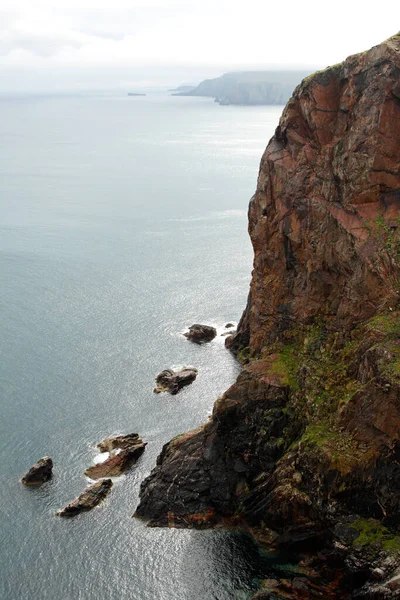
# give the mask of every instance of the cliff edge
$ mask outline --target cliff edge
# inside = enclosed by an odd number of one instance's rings
[[[143,482],[137,516],[153,519],[151,524],[203,527],[228,519],[230,523],[245,523],[275,547],[292,547],[301,552],[313,550],[311,562],[315,569],[316,548],[323,549],[323,570],[330,564],[324,598],[384,598],[399,597],[400,502],[400,43],[400,33],[373,48],[303,80],[286,106],[275,133],[262,157],[256,192],[249,204],[249,230],[254,250],[254,267],[249,298],[236,335],[226,342],[245,365],[235,384],[215,403],[212,418],[203,427],[170,441],[164,448],[151,475]],[[285,597],[315,597],[298,595],[293,588]]]

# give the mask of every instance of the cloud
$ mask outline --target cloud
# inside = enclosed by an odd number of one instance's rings
[[[271,65],[313,65],[324,66],[338,62],[348,55],[366,49],[395,33],[387,17],[388,10],[393,16],[400,11],[394,0],[387,0],[387,11],[367,11],[360,1],[337,0],[328,17],[319,0],[287,0],[283,7],[282,3],[271,3],[261,0],[71,0],[2,0],[0,15],[0,69],[8,73],[14,69],[60,71],[98,69],[125,68],[124,79],[130,80],[129,68],[159,65],[222,65],[225,69],[254,66],[265,67]]]
[[[0,55],[7,56],[15,50],[24,50],[34,55],[45,57],[52,57],[59,53],[62,48],[67,47],[79,48],[83,45],[82,41],[72,37],[60,38],[60,36],[38,35],[21,32],[14,32],[3,37],[0,41]]]

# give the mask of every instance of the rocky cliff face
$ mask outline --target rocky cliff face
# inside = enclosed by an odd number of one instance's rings
[[[249,300],[236,335],[227,342],[245,365],[236,383],[216,402],[211,420],[203,427],[166,444],[150,477],[143,484],[137,514],[162,525],[208,526],[221,520],[248,524],[272,544],[314,550],[310,562],[315,566],[317,547],[323,548],[324,568],[329,564],[324,598],[344,598],[358,588],[360,597],[390,598],[400,590],[396,555],[400,548],[400,352],[400,33],[380,45],[305,79],[296,89],[262,158],[256,192],[249,207],[249,229],[254,249],[254,268]],[[302,595],[288,584],[284,597],[315,597]],[[263,597],[276,597],[268,590]]]
[[[399,268],[397,260],[400,192],[400,123],[399,36],[395,37],[365,53],[348,58],[345,62],[303,80],[286,106],[275,134],[262,157],[257,189],[249,208],[249,229],[255,255],[250,301],[239,335],[248,338],[252,352],[260,352],[263,346],[280,337],[296,323],[309,324],[318,315],[323,315],[331,329],[347,330],[397,301]]]

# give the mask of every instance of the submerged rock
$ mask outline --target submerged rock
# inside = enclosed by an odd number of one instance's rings
[[[93,465],[84,471],[86,476],[92,479],[98,479],[106,477],[112,477],[119,476],[135,464],[144,451],[147,444],[139,438],[138,439],[135,444],[116,452],[112,451],[110,457],[105,460],[104,462]]]
[[[92,485],[69,504],[64,508],[55,513],[59,516],[75,516],[81,512],[90,510],[99,504],[108,494],[113,484],[111,479],[104,479],[104,480],[97,482]]]
[[[199,344],[212,341],[216,337],[217,333],[216,329],[211,326],[199,324],[195,324],[190,327],[188,332],[184,333],[184,336],[188,338],[191,341]]]
[[[198,370],[192,367],[188,367],[176,372],[171,369],[167,369],[161,372],[156,378],[157,387],[154,389],[154,393],[169,392],[174,395],[178,393],[182,387],[189,385],[197,378]]]
[[[130,433],[132,434],[119,435],[110,437],[105,439],[101,442],[97,444],[97,446],[101,452],[110,452],[115,449],[123,449],[130,448],[137,445],[142,443],[141,439],[137,433]]]
[[[48,480],[52,477],[53,461],[50,457],[47,456],[42,458],[22,477],[21,481],[24,485],[31,486],[38,486],[42,484]]]

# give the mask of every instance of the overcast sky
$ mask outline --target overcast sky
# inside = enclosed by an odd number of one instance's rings
[[[386,0],[372,3],[365,0],[339,0],[328,2],[312,0],[241,0],[0,0],[0,91],[27,90],[98,89],[169,85],[197,81],[208,76],[215,76],[226,70],[241,68],[305,68],[323,67],[340,61],[350,54],[367,49],[394,34],[400,27],[400,1]]]

